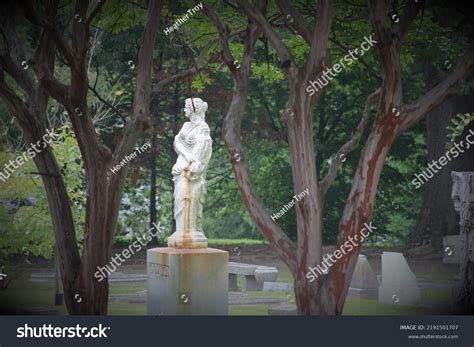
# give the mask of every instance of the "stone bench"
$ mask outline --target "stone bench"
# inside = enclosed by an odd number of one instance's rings
[[[228,266],[229,280],[229,291],[239,291],[237,283],[237,278],[239,275],[242,279],[242,291],[262,291],[264,282],[275,282],[278,276],[278,269],[274,267],[270,267],[250,264],[239,263],[233,262],[229,262]]]

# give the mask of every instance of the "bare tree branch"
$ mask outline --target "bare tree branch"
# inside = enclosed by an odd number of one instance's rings
[[[457,94],[470,74],[474,73],[474,44],[468,50],[463,58],[458,63],[449,75],[446,76],[443,80],[424,95],[422,97],[410,104],[406,105],[402,111],[402,122],[398,132],[401,133],[410,128],[414,125],[432,110],[447,99]]]
[[[125,116],[113,105],[101,96],[95,88],[89,85],[88,87],[94,94],[98,99],[108,107],[114,111],[122,120],[125,120]]]
[[[208,51],[218,40],[216,39],[211,40],[204,46],[196,63],[196,65],[189,69],[183,71],[179,73],[159,81],[154,85],[152,93],[152,98],[156,96],[156,94],[160,92],[168,86],[189,76],[194,75],[203,64]]]
[[[307,81],[315,74],[321,71],[328,62],[329,61],[328,52],[328,39],[331,27],[333,14],[332,1],[330,0],[320,0],[318,2],[317,17],[310,46],[311,46],[310,54],[304,68],[304,79]]]
[[[100,11],[105,4],[106,0],[99,0],[98,4],[95,7],[90,14],[86,21],[86,24],[89,25],[95,17]]]
[[[34,82],[23,69],[13,62],[10,57],[6,56],[0,55],[0,67],[6,71],[16,82],[28,95],[33,91],[34,86]]]
[[[362,115],[362,117],[354,133],[350,139],[337,151],[335,159],[332,162],[325,177],[321,180],[320,185],[320,192],[323,200],[330,186],[334,181],[337,175],[337,171],[343,160],[342,155],[347,156],[357,145],[363,133],[367,123],[370,116],[370,109],[373,104],[380,98],[380,89],[371,94],[367,97],[365,106]]]
[[[247,27],[247,33],[244,40],[244,51],[240,68],[231,70],[234,81],[234,91],[232,100],[223,123],[223,134],[225,143],[231,159],[231,164],[238,184],[242,199],[253,220],[276,252],[293,272],[296,268],[296,245],[287,237],[282,229],[271,218],[257,192],[250,173],[245,161],[243,147],[240,137],[240,129],[243,115],[245,110],[250,72],[251,60],[257,39],[261,32],[256,24],[250,22]],[[227,64],[232,63],[233,59],[227,42],[228,31],[213,10],[206,5],[203,10],[218,29],[220,37],[220,42]],[[239,161],[234,160],[237,153],[240,157]],[[264,8],[261,0],[258,8]],[[260,14],[263,19],[260,11],[256,9]]]
[[[211,21],[217,29],[219,34],[219,42],[222,50],[223,56],[224,61],[233,75],[237,73],[234,63],[235,59],[230,50],[228,41],[230,34],[228,29],[226,25],[208,5],[208,4],[202,1],[203,7],[203,11],[206,15]]]
[[[293,71],[294,77],[296,77],[296,71],[291,67],[294,63],[291,56],[291,53],[287,47],[274,31],[269,23],[258,9],[251,5],[245,0],[238,0],[239,5],[240,7],[250,19],[258,25],[265,35],[270,41],[275,49],[279,57],[283,71],[286,73]]]
[[[407,1],[407,2],[402,15],[400,19],[400,22],[398,34],[398,43],[399,47],[400,47],[409,30],[409,29],[416,18],[418,13],[422,6],[421,1],[419,2],[411,1]]]
[[[44,28],[49,31],[51,35],[51,39],[53,39],[61,54],[70,67],[74,67],[75,63],[74,54],[66,42],[64,38],[55,26],[55,25],[46,20],[38,18],[36,10],[32,6],[32,2],[25,0],[19,0],[18,4],[22,10],[26,18],[32,23],[36,25]],[[55,4],[52,5],[55,6]]]
[[[384,82],[387,80],[393,81],[396,86],[397,90],[392,92],[401,98],[401,76],[399,58],[400,54],[397,40],[394,40],[392,29],[392,23],[389,16],[390,0],[369,0],[369,10],[370,18],[377,42],[376,46],[378,50],[380,58],[380,65],[384,78]]]
[[[136,68],[137,74],[135,90],[132,107],[129,119],[124,128],[122,137],[113,154],[111,165],[116,165],[123,157],[131,152],[138,139],[146,128],[150,126],[151,74],[152,76],[153,53],[158,25],[162,9],[164,5],[164,0],[151,0],[148,4],[148,14],[144,29]],[[118,215],[122,190],[115,187],[123,186],[129,165],[128,163],[119,172],[111,176],[108,183],[110,208],[107,218],[107,228],[106,243],[111,251],[115,230],[115,225]],[[106,255],[110,257],[111,253]]]
[[[277,0],[277,4],[280,10],[283,14],[285,19],[290,23],[309,45],[311,45],[312,38],[311,37],[311,32],[308,28],[305,20],[302,15],[289,4],[287,0]],[[292,16],[289,18],[286,16]]]
[[[372,66],[365,62],[364,58],[362,57],[358,57],[358,62],[362,64],[364,66],[365,70],[369,72],[373,77],[380,81],[381,79],[380,75],[376,72]],[[345,52],[349,52],[350,48],[346,46],[336,39],[334,38],[330,38],[331,42],[332,42],[339,47]]]

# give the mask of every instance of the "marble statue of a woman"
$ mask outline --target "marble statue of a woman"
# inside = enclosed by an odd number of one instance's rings
[[[212,154],[212,142],[209,127],[205,121],[205,113],[208,107],[207,103],[198,98],[188,99],[185,102],[184,112],[186,117],[190,118],[190,122],[185,122],[174,142],[174,148],[179,157],[172,169],[174,185],[174,216],[176,223],[176,231],[168,238],[168,246],[176,248],[207,248],[207,240],[202,229],[202,211],[206,187],[206,170]]]

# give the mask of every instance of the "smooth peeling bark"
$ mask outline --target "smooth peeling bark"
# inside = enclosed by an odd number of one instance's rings
[[[237,181],[242,200],[254,221],[269,242],[272,247],[278,255],[293,273],[296,267],[295,257],[296,251],[294,245],[286,236],[276,223],[273,222],[270,216],[266,211],[264,206],[257,193],[243,154],[243,148],[238,134],[238,130],[240,123],[239,119],[239,114],[243,114],[242,108],[246,95],[246,88],[240,88],[241,93],[234,94],[231,104],[223,123],[223,133],[224,141],[230,157],[233,171]],[[239,153],[240,160],[236,162],[234,155]]]
[[[390,113],[378,117],[365,146],[362,153],[345,207],[341,221],[337,249],[349,240],[350,235],[357,246],[341,258],[332,268],[330,273],[331,279],[331,291],[336,301],[336,309],[335,314],[342,314],[346,297],[352,276],[362,244],[360,241],[362,236],[361,232],[365,223],[370,224],[377,189],[385,160],[391,147],[398,135],[399,120]],[[357,235],[357,240],[353,238]]]
[[[380,104],[374,126],[370,134],[361,156],[341,221],[337,248],[349,240],[349,236],[359,234],[365,223],[370,223],[378,184],[384,163],[391,147],[401,133],[407,130],[419,121],[431,110],[461,90],[464,77],[474,69],[474,49],[471,47],[452,72],[440,83],[434,87],[419,99],[410,105],[402,106],[399,57],[394,51],[387,46],[383,46],[380,50],[382,61],[391,59],[399,63],[381,64],[384,68],[384,80]],[[351,253],[347,254],[336,263],[331,272],[331,290],[337,301],[336,314],[342,314],[350,282],[360,249],[362,245],[360,243]],[[393,110],[396,106],[401,116],[396,117]]]
[[[387,0],[369,0],[369,9],[372,25],[375,33],[383,78],[383,86],[368,98],[363,117],[357,131],[361,137],[368,118],[371,104],[380,98],[380,104],[375,122],[360,158],[351,189],[341,221],[337,248],[349,241],[349,236],[358,235],[366,223],[370,223],[375,196],[383,165],[391,146],[399,135],[422,118],[427,111],[458,90],[457,84],[473,67],[473,48],[468,56],[441,84],[407,107],[403,105],[399,54],[401,45],[420,8],[420,4],[410,3],[405,7],[399,26],[395,28],[387,15],[391,2]],[[331,21],[331,1],[318,1],[318,18],[311,41],[300,16],[294,15],[297,29],[311,47],[311,54],[303,71],[296,67],[291,59],[291,54],[263,14],[245,0],[238,0],[239,7],[251,21],[257,24],[277,52],[284,72],[290,83],[290,98],[288,103],[292,108],[296,120],[287,120],[290,137],[290,151],[292,159],[295,193],[306,185],[318,188],[307,175],[317,175],[307,154],[314,150],[301,144],[300,139],[313,140],[303,126],[311,127],[311,122],[306,119],[309,113],[305,101],[297,96],[305,94],[305,89],[294,88],[298,81],[307,81],[320,72],[328,61],[327,48],[327,38]],[[328,276],[321,276],[312,283],[306,282],[305,275],[309,267],[318,265],[321,251],[319,244],[321,229],[320,220],[323,209],[318,207],[318,203],[308,202],[316,211],[308,213],[306,203],[297,208],[298,220],[298,239],[296,268],[291,271],[295,279],[298,309],[299,314],[342,314],[344,303],[361,244],[333,265]],[[236,178],[246,206],[263,234],[278,248],[274,235],[279,229],[273,222],[265,219],[265,212],[256,195],[252,180],[248,172]],[[232,160],[235,151],[242,152],[239,137],[240,119],[235,120],[235,130],[229,137],[226,143]],[[335,164],[330,175],[322,181],[321,191],[315,190],[318,195],[320,207],[324,206],[324,195],[336,176],[337,168]],[[353,149],[359,140],[358,136],[353,138],[340,149],[338,154]],[[216,24],[221,33],[225,31],[215,14],[208,15]],[[291,12],[291,8],[282,0],[277,5],[286,12]],[[233,98],[231,108],[235,108],[240,101],[245,103],[245,99]],[[317,93],[309,105],[314,106],[322,93]],[[233,162],[234,172],[244,172],[240,167]],[[286,243],[282,242],[277,252],[280,256]],[[220,41],[225,54],[227,47]],[[306,220],[313,218],[314,226]],[[244,161],[238,164],[246,169]],[[394,115],[400,111],[400,118]],[[228,65],[233,65],[229,58]]]
[[[56,247],[58,248],[58,255],[60,262],[61,278],[64,290],[66,307],[70,313],[78,313],[77,302],[74,298],[74,293],[78,291],[78,280],[81,262],[76,239],[74,222],[65,183],[59,166],[50,147],[48,146],[33,158],[44,185],[50,213],[52,217],[52,223]],[[16,119],[25,137],[28,146],[43,141],[43,136],[46,132],[46,128],[40,123],[40,119],[45,119],[46,115],[47,96],[36,87],[31,86],[31,93],[29,97],[30,104],[28,109],[24,102],[1,80],[0,85],[0,95],[6,104],[9,111]]]
[[[245,110],[252,55],[256,41],[261,32],[253,22],[249,21],[243,37],[244,43],[244,52],[241,58],[241,67],[237,70],[234,63],[235,58],[231,52],[229,45],[229,37],[230,33],[225,23],[221,20],[210,6],[203,1],[203,11],[219,31],[219,42],[222,49],[222,56],[232,75],[234,82],[234,92],[229,108],[223,122],[223,137],[242,199],[252,219],[280,258],[284,261],[293,274],[296,268],[296,248],[293,242],[288,238],[280,227],[272,220],[263,203],[257,193],[246,162],[240,136],[240,127]],[[265,1],[258,1],[257,5],[260,10],[264,9]],[[240,159],[236,161],[236,153]]]
[[[70,314],[79,314],[79,310],[78,303],[74,296],[78,292],[79,282],[78,280],[81,262],[77,244],[74,221],[67,191],[61,171],[49,146],[33,159],[39,171],[47,174],[41,176],[45,189],[55,237],[55,243],[59,258],[60,272],[64,293],[65,304]]]
[[[77,246],[74,221],[65,183],[59,166],[50,147],[45,148],[33,159],[43,182],[52,221],[53,230],[55,238],[55,242],[58,252],[61,279],[64,291],[65,306],[70,314],[79,314],[80,310],[75,294],[79,292],[79,276],[81,260]],[[45,129],[30,135],[27,131],[24,131],[28,146],[42,140],[42,134],[46,133]]]
[[[298,84],[292,87],[297,90],[291,94],[293,116],[287,118],[289,148],[294,190],[297,195],[308,188],[309,194],[295,203],[295,210],[297,218],[297,268],[293,273],[295,284],[295,292],[299,314],[312,314],[311,303],[317,303],[322,283],[318,278],[318,287],[309,284],[306,274],[310,266],[315,266],[322,261],[322,226],[321,209],[318,190],[316,172],[315,155],[313,147],[312,114],[310,106],[310,98],[307,93],[298,92],[305,87]]]
[[[383,78],[380,101],[375,122],[361,155],[341,220],[337,248],[342,246],[353,237],[356,244],[352,252],[345,254],[330,270],[330,290],[336,302],[335,314],[342,314],[351,279],[361,247],[361,231],[366,223],[370,224],[377,188],[385,160],[392,145],[400,133],[401,117],[394,114],[402,112],[402,92],[400,62],[400,48],[401,40],[407,29],[416,16],[416,11],[409,9],[408,15],[404,15],[404,24],[398,40],[393,39],[392,30],[392,24],[386,16],[390,1],[369,0],[369,13],[377,42],[376,47],[378,51]]]
[[[319,306],[318,299],[322,294],[322,279],[310,285],[305,276],[309,266],[314,266],[320,262],[322,253],[322,233],[321,216],[322,212],[317,181],[317,173],[313,146],[312,119],[312,111],[322,92],[310,97],[305,88],[309,80],[323,70],[323,66],[327,60],[327,38],[329,34],[332,21],[332,2],[323,0],[318,2],[317,15],[317,20],[311,40],[308,30],[304,30],[305,24],[302,18],[294,13],[297,20],[297,25],[302,36],[305,37],[311,47],[310,55],[307,62],[303,68],[298,68],[292,58],[289,50],[274,30],[261,11],[254,7],[244,0],[238,0],[239,6],[252,21],[256,23],[274,47],[282,64],[282,70],[288,78],[290,90],[288,105],[292,116],[287,115],[285,119],[288,129],[290,160],[292,164],[293,189],[296,195],[308,188],[310,194],[296,203],[297,227],[296,267],[291,270],[295,283],[295,292],[299,314],[311,314],[325,311],[324,304]],[[280,1],[279,6],[286,11],[292,11],[291,7],[284,1]],[[253,182],[238,181],[239,186]],[[269,226],[261,226],[257,224],[262,231]],[[325,304],[330,301],[323,294]]]
[[[88,199],[86,205],[86,210],[90,208],[86,218],[85,241],[81,282],[81,287],[93,301],[90,308],[84,308],[86,314],[98,314],[102,315],[107,313],[108,291],[108,281],[98,281],[94,276],[98,266],[104,266],[111,259],[115,232],[124,185],[129,166],[128,162],[118,173],[112,174],[107,181],[107,172],[111,165],[115,165],[122,160],[124,156],[132,152],[135,145],[149,124],[149,112],[151,96],[151,76],[154,44],[159,20],[164,1],[154,1],[149,2],[148,15],[143,34],[137,62],[137,81],[129,121],[124,129],[124,135],[113,156],[109,158],[106,152],[103,156],[97,155],[88,160],[84,155],[87,175],[90,182],[88,186]]]
[[[94,274],[97,270],[98,266],[103,266],[108,262],[107,253],[106,225],[108,208],[107,182],[105,173],[108,167],[105,163],[101,164],[97,161],[93,161],[93,163],[89,162],[90,168],[90,172],[86,175],[88,180],[86,208],[86,216],[84,234],[83,259],[81,270],[80,284],[81,292],[77,294],[81,295],[80,314],[103,315],[107,314],[108,290],[108,280],[98,281]]]

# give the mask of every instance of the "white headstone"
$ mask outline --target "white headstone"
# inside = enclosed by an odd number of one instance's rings
[[[417,283],[416,277],[410,269],[403,255],[403,254],[395,252],[383,252],[382,257],[382,283],[379,289],[379,301],[386,304],[414,305],[420,302],[420,289]]]
[[[378,295],[377,295],[379,283],[378,282],[376,276],[371,267],[365,255],[359,255],[358,258],[351,281],[348,295],[349,297],[369,299],[377,299]]]

